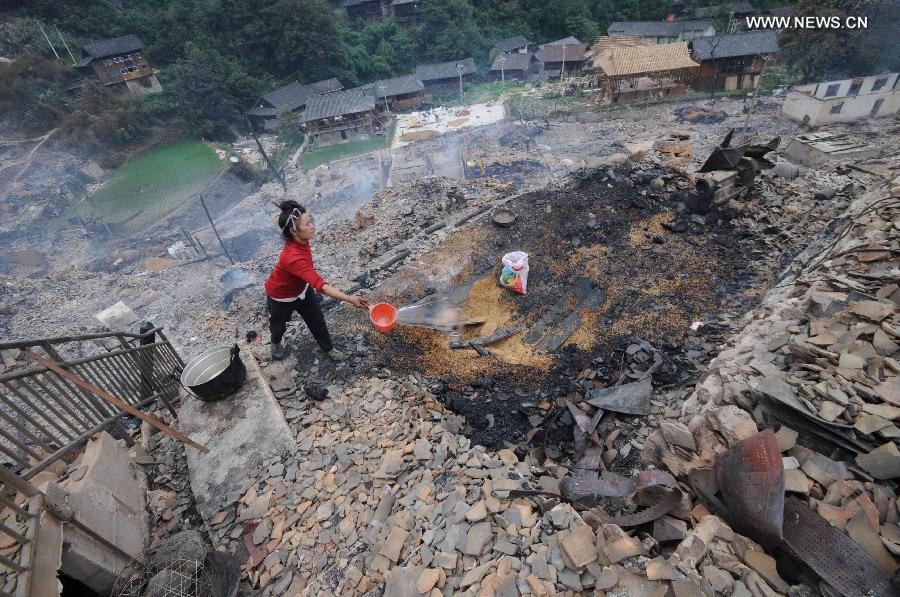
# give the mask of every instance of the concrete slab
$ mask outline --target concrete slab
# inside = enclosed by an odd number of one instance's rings
[[[68,503],[79,521],[130,555],[136,556],[143,552],[147,543],[149,524],[146,502],[146,480],[143,473],[134,465],[125,447],[106,432],[102,432],[87,443],[81,462],[86,471],[77,481],[69,480],[62,486],[69,492]],[[65,532],[65,544],[61,569],[65,574],[82,582],[101,594],[108,594],[118,574],[127,563],[127,559],[99,544],[96,540],[74,527],[66,527]]]
[[[251,472],[272,456],[293,448],[294,440],[281,409],[253,357],[246,349],[242,349],[241,358],[247,367],[248,379],[244,386],[235,394],[221,401],[208,403],[183,393],[178,416],[178,430],[211,449],[206,455],[190,447],[186,450],[190,484],[200,513],[206,521],[218,512],[229,506],[243,494],[244,484]]]
[[[785,154],[790,160],[811,166],[831,161],[851,162],[875,156],[880,152],[878,148],[868,144],[854,141],[847,136],[829,133],[809,133],[795,137],[785,149]]]
[[[127,327],[139,321],[139,316],[123,302],[119,301],[113,305],[101,311],[94,316],[96,320],[110,330],[119,331],[127,329]]]
[[[448,132],[456,131],[465,128],[482,126],[501,121],[505,118],[505,107],[500,101],[491,103],[475,104],[465,107],[440,107],[430,110],[398,115],[395,135],[392,144],[392,148],[398,148],[422,140],[433,138]]]
[[[31,594],[50,597],[55,597],[62,594],[62,587],[57,573],[62,564],[63,540],[63,526],[54,516],[43,510],[40,515],[38,522],[34,550],[33,569],[31,583]]]

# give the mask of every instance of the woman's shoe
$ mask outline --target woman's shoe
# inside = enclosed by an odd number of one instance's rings
[[[341,351],[337,349],[332,349],[325,354],[331,361],[336,362],[340,362],[346,360],[346,355]]]
[[[276,344],[272,343],[271,346],[271,360],[282,360],[288,352],[287,348],[282,343]]]

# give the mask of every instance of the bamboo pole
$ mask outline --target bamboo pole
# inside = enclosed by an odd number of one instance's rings
[[[152,415],[144,413],[66,370],[61,368],[55,363],[28,350],[21,350],[24,354],[33,360],[53,371],[118,408],[127,412],[137,417],[174,438],[205,453],[209,452],[208,448],[191,440],[191,439],[169,427]]]

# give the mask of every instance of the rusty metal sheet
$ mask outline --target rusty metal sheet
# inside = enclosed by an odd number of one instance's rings
[[[898,590],[893,587],[890,577],[851,539],[799,500],[793,496],[785,500],[782,548],[794,558],[802,562],[844,597],[889,597],[898,595]]]
[[[727,452],[716,457],[715,469],[720,490],[723,500],[731,515],[732,526],[739,532],[761,544],[765,549],[773,549],[781,543],[784,505],[784,480],[783,463],[774,433],[770,428],[740,442]]]
[[[653,386],[648,378],[641,381],[617,386],[591,390],[589,394],[590,398],[586,401],[593,406],[606,410],[626,414],[647,416],[650,412],[650,398]]]

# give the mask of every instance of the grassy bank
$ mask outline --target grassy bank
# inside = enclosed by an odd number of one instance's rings
[[[103,186],[89,197],[83,208],[101,217],[109,224],[127,223],[128,228],[135,229],[149,224],[168,214],[214,179],[225,166],[218,159],[213,149],[198,140],[182,139],[135,158],[111,172]]]
[[[388,127],[384,136],[379,135],[373,136],[366,140],[354,141],[312,150],[305,152],[301,157],[302,166],[306,170],[314,168],[324,163],[354,156],[390,147],[390,141],[393,137],[396,123],[393,119]]]

